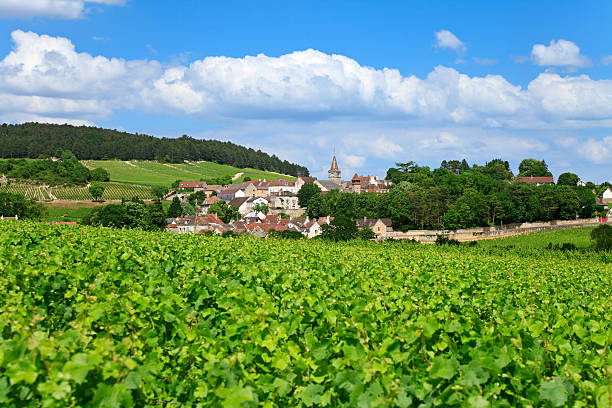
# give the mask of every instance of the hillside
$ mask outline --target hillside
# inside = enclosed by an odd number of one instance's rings
[[[266,401],[270,407],[425,406],[518,407],[609,406],[610,339],[609,312],[612,308],[610,258],[605,254],[563,254],[542,250],[423,246],[404,243],[338,243],[187,236],[103,228],[55,226],[18,221],[0,222],[0,288],[1,319],[0,400],[13,402],[13,406],[178,406],[255,407]]]
[[[177,163],[181,163],[185,160],[194,161],[207,161],[242,168],[249,168],[292,175],[309,175],[308,169],[266,153],[229,142],[223,142],[215,140],[201,140],[184,135],[178,138],[157,138],[152,136],[92,127],[31,123],[16,125],[4,124],[0,126],[0,158],[33,158],[54,156],[58,149],[69,150],[82,160],[118,159],[123,160],[156,160]]]
[[[155,185],[170,186],[175,180],[190,181],[204,180],[209,181],[225,176],[233,177],[242,172],[236,181],[240,181],[246,177],[253,179],[275,179],[282,177],[292,181],[294,177],[282,176],[278,174],[250,168],[243,169],[211,162],[200,162],[173,164],[150,161],[91,160],[90,160],[82,162],[91,169],[99,167],[106,169],[110,174],[111,181],[153,186]]]

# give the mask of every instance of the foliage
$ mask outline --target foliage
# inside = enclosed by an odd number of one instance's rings
[[[548,167],[544,160],[539,160],[528,158],[530,159],[524,159],[519,165],[519,177],[549,177],[553,175],[548,169]]]
[[[580,179],[579,178],[576,174],[568,172],[560,174],[557,180],[557,185],[574,186],[576,186]]]
[[[337,216],[328,224],[323,224],[321,228],[322,232],[320,236],[325,240],[338,241],[347,241],[356,238],[358,235],[358,230],[354,221],[344,216]]]
[[[167,216],[169,218],[176,218],[181,216],[182,214],[182,208],[180,199],[176,196],[173,199],[171,204],[169,208],[168,207]]]
[[[58,160],[46,159],[10,159],[0,160],[0,174],[4,174],[8,178],[20,181],[30,181],[44,184],[52,186],[63,184],[85,184],[90,178],[90,171],[78,161],[78,159],[69,151],[58,151],[60,156]]]
[[[319,241],[247,240],[83,227],[68,227],[21,222],[0,224],[0,352],[0,404],[13,407],[36,406],[146,407],[151,406],[227,407],[486,406],[506,407],[573,406],[605,407],[609,405],[609,368],[612,364],[610,314],[612,307],[612,275],[598,254],[561,254],[551,251],[505,250],[502,256],[480,248],[353,242],[348,244]]]
[[[88,188],[88,190],[91,195],[95,200],[99,200],[103,195],[104,191],[104,186],[100,183],[92,183]]]
[[[273,238],[294,239],[303,239],[304,235],[298,231],[294,230],[288,229],[281,231],[277,231],[273,229],[272,228],[269,232],[268,237]]]
[[[448,238],[447,236],[443,235],[438,235],[435,242],[436,245],[453,245],[457,246],[461,243],[457,240]]]
[[[367,226],[363,226],[365,227],[360,228],[357,235],[358,238],[364,240],[371,240],[376,238],[376,236],[374,232],[371,227]]]
[[[253,211],[257,212],[261,212],[268,215],[269,209],[268,205],[262,203],[258,203],[253,207]]]
[[[95,181],[106,182],[110,181],[110,176],[109,172],[105,169],[101,167],[98,167],[91,171],[90,172],[90,177],[92,181]]]
[[[321,190],[319,186],[313,183],[305,183],[300,189],[297,194],[299,206],[302,207],[306,207],[310,199],[321,192]]]
[[[169,190],[167,187],[161,186],[153,186],[151,189],[151,193],[156,199],[160,200],[167,194]]]
[[[228,206],[225,201],[219,200],[221,201],[217,201],[210,206],[208,210],[208,214],[216,214],[224,223],[228,223],[233,220],[237,220],[241,218],[241,215],[237,207],[232,206]]]
[[[526,183],[513,182],[508,162],[496,159],[481,165],[470,166],[457,160],[442,163],[441,167],[432,171],[428,167],[420,166],[413,162],[398,163],[398,168],[390,169],[386,176],[394,182],[391,192],[384,194],[365,193],[357,195],[335,191],[313,196],[307,204],[307,212],[310,217],[333,216],[342,215],[349,218],[391,218],[395,230],[422,229],[456,229],[525,222],[575,219],[577,217],[589,218],[597,212],[595,196],[589,187],[554,185],[538,186]]]
[[[253,168],[297,176],[299,174],[308,175],[308,169],[266,153],[227,142],[197,139],[184,135],[178,138],[161,138],[92,127],[33,123],[15,125],[3,124],[0,128],[0,157],[21,157],[37,158],[41,156],[51,157],[59,149],[70,150],[83,160],[100,160],[109,159],[132,160],[165,160],[174,163],[181,163],[185,160],[194,161],[204,160],[241,168]]]
[[[17,216],[20,219],[40,219],[46,212],[42,205],[32,200],[26,199],[24,195],[16,193],[0,192],[0,216],[13,217]]]
[[[602,224],[591,231],[591,237],[594,242],[595,249],[599,251],[608,251],[612,250],[612,226],[606,224]]]
[[[82,224],[86,225],[112,227],[117,228],[137,228],[145,230],[159,230],[165,228],[165,219],[161,202],[157,201],[148,206],[138,199],[133,199],[117,204],[111,204],[92,208],[88,214],[83,218]]]

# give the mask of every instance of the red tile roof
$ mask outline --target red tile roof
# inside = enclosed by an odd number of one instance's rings
[[[204,188],[208,185],[207,184],[206,182],[198,181],[193,181],[189,182],[179,182],[179,188]]]

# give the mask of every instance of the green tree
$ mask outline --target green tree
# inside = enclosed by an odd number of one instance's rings
[[[109,173],[106,169],[99,167],[90,172],[90,176],[92,181],[106,182],[110,181],[110,175]]]
[[[572,186],[576,186],[579,180],[579,178],[576,174],[568,172],[560,174],[557,181],[557,185]]]
[[[237,220],[241,218],[241,215],[237,207],[232,206],[228,206],[225,201],[220,200],[214,203],[210,206],[208,210],[208,214],[216,214],[224,223],[228,223],[233,220]]]
[[[105,188],[101,183],[93,183],[88,188],[89,192],[95,200],[100,200],[104,192]]]
[[[612,248],[612,226],[606,224],[602,224],[591,231],[591,238],[594,242],[595,249],[599,251],[610,251]]]
[[[298,198],[298,202],[300,207],[307,207],[309,200],[314,196],[320,193],[321,191],[320,187],[313,183],[305,183],[300,189],[297,194]]]
[[[359,239],[366,240],[371,240],[377,237],[371,227],[367,226],[365,226],[360,229],[359,230],[357,235]]]
[[[166,219],[162,203],[158,199],[151,204],[147,206],[148,212],[148,223],[152,229],[161,229],[165,228],[166,224],[165,219]]]
[[[325,224],[321,227],[322,229],[321,238],[334,241],[345,241],[353,239],[358,236],[358,229],[355,222],[350,219],[349,217],[339,216],[333,219],[330,224]]]
[[[189,215],[195,215],[196,213],[196,209],[194,205],[193,205],[189,202],[182,202],[181,205],[181,214],[182,216]]]
[[[17,216],[20,219],[39,219],[44,215],[46,211],[43,206],[35,201],[26,199],[24,195],[16,193],[0,192],[0,216],[11,217]]]
[[[167,187],[159,186],[154,186],[150,189],[152,194],[156,199],[160,200],[168,193],[168,189]]]
[[[538,160],[529,158],[522,161],[519,166],[519,177],[551,177],[552,173],[548,169],[547,165],[544,160]]]
[[[268,214],[269,210],[269,207],[266,205],[262,203],[258,203],[253,207],[253,211],[257,212],[261,212],[265,214]]]
[[[168,209],[167,214],[167,218],[173,218],[180,217],[182,213],[182,209],[181,202],[179,198],[175,196],[173,199],[171,204]]]

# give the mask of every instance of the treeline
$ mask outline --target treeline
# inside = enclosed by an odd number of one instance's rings
[[[99,168],[90,171],[87,167],[83,166],[77,158],[72,152],[59,149],[55,153],[56,159],[10,159],[0,160],[0,174],[8,178],[19,182],[24,181],[50,185],[75,185],[84,184],[90,181],[109,181],[109,174],[105,169]]]
[[[121,204],[110,204],[103,206],[93,208],[82,220],[82,224],[87,225],[120,228],[137,228],[150,231],[161,230],[165,229],[165,213],[161,201],[157,200],[150,204],[146,204],[141,200],[137,198],[127,200],[123,200]]]
[[[412,162],[398,163],[398,167],[389,169],[386,177],[395,184],[389,193],[381,194],[366,193],[358,195],[333,191],[323,195],[318,193],[309,198],[307,205],[309,217],[344,216],[353,219],[364,218],[390,218],[395,229],[403,230],[414,229],[455,229],[523,222],[573,219],[577,217],[592,217],[598,210],[592,188],[573,185],[536,185],[514,181],[508,163],[501,160],[494,160],[482,166],[470,166],[459,161],[443,162],[441,167],[432,171],[429,167],[419,166]],[[533,161],[528,161],[520,173],[531,173],[537,167],[538,174],[543,173],[544,161],[533,167]]]
[[[16,125],[0,124],[0,158],[30,158],[49,157],[55,154],[57,149],[69,150],[82,160],[101,160],[108,159],[131,160],[156,160],[177,163],[187,160],[192,161],[204,160],[243,168],[247,167],[297,176],[309,174],[308,169],[266,153],[229,142],[196,139],[185,135],[179,138],[158,138],[146,135],[129,133],[93,127],[31,123]]]
[[[46,211],[42,205],[33,200],[29,200],[24,197],[24,195],[16,193],[0,192],[0,216],[9,217],[14,217],[16,216],[20,219],[39,219],[44,215]]]

